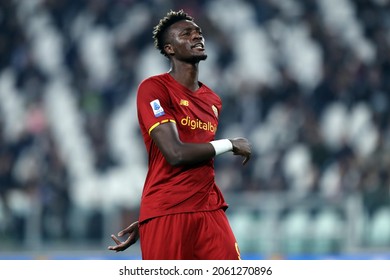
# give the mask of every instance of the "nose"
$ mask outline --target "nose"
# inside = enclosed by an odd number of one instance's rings
[[[195,30],[194,33],[194,37],[192,38],[197,39],[203,39],[203,36],[201,32],[197,30]]]

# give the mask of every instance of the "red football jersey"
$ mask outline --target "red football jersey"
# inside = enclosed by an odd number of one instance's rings
[[[176,123],[179,135],[182,142],[200,143],[214,140],[218,124],[218,115],[222,107],[221,99],[209,88],[202,83],[195,93],[178,83],[168,72],[145,79],[139,86],[137,94],[137,100],[138,120],[148,154],[148,169],[141,200],[139,221],[141,222],[154,217],[176,213],[204,211],[227,208],[227,205],[220,190],[215,182],[214,163],[213,159],[199,165],[174,167],[167,162],[163,155],[150,137],[150,132],[157,126],[166,122],[172,122]]]

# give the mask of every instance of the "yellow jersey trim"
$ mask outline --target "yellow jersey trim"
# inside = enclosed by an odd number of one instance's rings
[[[150,136],[151,131],[155,128],[161,124],[169,122],[176,123],[176,121],[172,119],[167,119],[165,120],[160,121],[162,122],[158,122],[151,126],[148,132]]]

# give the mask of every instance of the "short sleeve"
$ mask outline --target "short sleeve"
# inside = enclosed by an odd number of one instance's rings
[[[143,127],[148,134],[156,127],[162,123],[171,122],[176,122],[172,114],[172,103],[170,97],[169,92],[167,88],[163,83],[163,82],[155,78],[150,78],[145,80],[139,85],[137,93],[137,110],[139,122],[141,127]]]

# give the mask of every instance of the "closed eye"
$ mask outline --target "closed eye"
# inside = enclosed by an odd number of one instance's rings
[[[203,32],[199,29],[201,28],[187,28],[183,30],[180,34],[182,36],[190,36],[194,31],[198,33],[199,35],[203,35]]]

